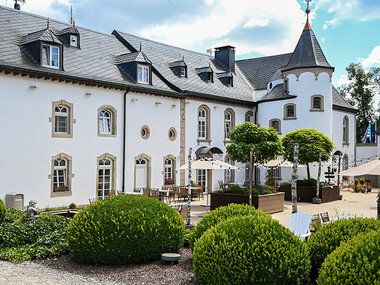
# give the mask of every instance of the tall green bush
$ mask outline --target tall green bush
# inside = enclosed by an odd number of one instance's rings
[[[2,199],[0,197],[0,225],[3,222],[7,211],[7,209]]]
[[[306,245],[301,241],[289,230],[280,225],[278,221],[274,220],[269,216],[265,217],[258,215],[253,216],[243,216],[232,218],[220,223],[206,231],[195,244],[193,258],[194,272],[199,281],[203,284],[291,284],[297,285],[307,280],[310,269],[310,261]]]
[[[203,217],[196,225],[191,235],[190,240],[190,247],[193,251],[195,242],[201,237],[203,233],[220,222],[228,219],[232,217],[240,216],[257,215],[267,217],[268,215],[261,210],[257,210],[252,206],[236,204],[230,204],[227,206],[219,207]]]
[[[380,221],[378,220],[366,218],[351,218],[349,219],[342,219],[325,225],[318,231],[310,237],[308,244],[311,257],[312,267],[312,277],[316,278],[319,270],[326,257],[338,247],[339,247],[341,243],[349,240],[360,233],[364,233],[373,230],[380,230]]]
[[[380,231],[371,231],[366,234],[361,234],[342,244],[334,251],[328,255],[321,267],[318,280],[318,284],[322,285],[339,284],[369,284],[380,285]]]
[[[160,259],[161,253],[167,252],[178,252],[183,245],[185,232],[185,225],[179,214],[169,206],[155,199],[137,195],[123,195],[121,196],[111,197],[93,204],[77,213],[72,220],[68,229],[69,250],[71,255],[78,261],[86,263],[121,264],[144,262]]]

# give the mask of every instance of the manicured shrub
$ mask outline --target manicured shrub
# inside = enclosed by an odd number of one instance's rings
[[[243,188],[238,185],[232,185],[227,188],[220,191],[222,193],[226,193],[243,194],[247,194],[248,192],[248,190]]]
[[[2,199],[0,197],[0,225],[3,222],[7,211],[7,209]]]
[[[370,231],[369,233],[361,234],[342,244],[334,251],[328,255],[321,267],[318,280],[318,284],[322,285],[337,284],[380,284],[380,231]]]
[[[311,236],[308,243],[312,265],[312,278],[316,278],[319,270],[326,257],[338,247],[339,247],[341,243],[349,240],[360,233],[364,233],[373,230],[380,230],[380,221],[378,220],[366,218],[351,218],[349,219],[343,219],[332,222],[321,227],[321,229]]]
[[[67,235],[67,227],[69,223],[69,219],[61,216],[45,214],[40,216],[34,220],[28,221],[18,221],[14,223],[3,223],[0,227],[0,259],[11,260],[9,261],[31,260],[41,258],[57,256],[66,252],[68,248]]]
[[[193,255],[194,274],[202,284],[298,284],[307,280],[310,269],[310,261],[306,245],[301,241],[289,230],[280,225],[278,221],[274,220],[269,216],[254,215],[256,216],[244,216],[232,218],[218,224],[205,232],[195,244]]]
[[[123,195],[108,198],[102,201],[99,201],[85,208],[75,215],[70,224],[68,231],[69,249],[70,253],[76,260],[86,263],[121,264],[144,262],[160,259],[161,253],[167,252],[178,252],[183,245],[185,230],[185,225],[179,214],[169,206],[155,199],[138,195]]]
[[[76,207],[77,207],[75,203],[72,202],[71,204],[70,202],[69,209],[76,209]]]
[[[297,180],[297,186],[316,186],[317,184],[317,180],[312,178],[309,179]]]
[[[192,232],[190,240],[190,248],[194,250],[194,245],[197,240],[201,237],[203,233],[220,222],[228,219],[232,217],[240,216],[257,215],[265,217],[269,215],[260,210],[257,210],[252,206],[236,204],[229,204],[228,206],[220,207],[212,211],[208,214],[203,217],[196,225]]]
[[[4,219],[4,222],[11,223],[18,222],[22,222],[25,220],[26,216],[26,212],[16,209],[12,208],[8,208]]]

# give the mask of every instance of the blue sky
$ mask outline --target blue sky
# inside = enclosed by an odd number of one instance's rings
[[[77,25],[110,34],[114,29],[204,53],[209,48],[225,44],[236,46],[237,55],[239,59],[292,52],[302,31],[306,18],[305,10],[306,4],[304,0],[273,0],[269,1],[257,0],[166,0],[121,1],[111,0],[106,1],[94,0],[26,0],[22,10],[68,22],[70,13],[70,5],[73,5],[74,15]],[[365,68],[380,67],[380,0],[314,0],[310,3],[311,13],[311,25],[330,64],[336,68],[333,81],[336,86],[345,82],[346,74],[345,68],[352,62],[361,62]],[[13,6],[13,0],[0,0],[0,5]]]

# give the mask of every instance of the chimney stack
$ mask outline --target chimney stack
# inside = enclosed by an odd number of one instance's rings
[[[219,47],[215,48],[215,60],[227,71],[229,71],[235,73],[235,47],[231,46],[221,46],[223,47]]]

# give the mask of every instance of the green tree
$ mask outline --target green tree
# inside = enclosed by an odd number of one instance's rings
[[[282,138],[282,142],[284,149],[284,157],[286,160],[293,161],[293,155],[294,147],[297,143],[299,146],[299,155],[298,159],[300,164],[303,164],[307,166],[307,175],[310,180],[310,174],[309,163],[315,162],[319,161],[320,152],[322,152],[321,161],[323,162],[328,161],[331,156],[332,151],[334,146],[330,138],[321,133],[314,129],[300,129],[295,131],[288,133]]]
[[[246,122],[235,127],[229,134],[229,138],[234,142],[226,147],[228,153],[233,160],[238,161],[242,163],[246,163],[250,162],[249,202],[252,206],[252,178],[253,168],[255,161],[258,163],[262,163],[276,158],[277,156],[282,154],[283,150],[280,138],[278,135],[276,130],[272,128],[269,129],[261,127],[249,122]]]
[[[346,85],[342,86],[340,89],[350,104],[357,107],[358,111],[356,119],[356,139],[359,143],[364,134],[369,123],[374,123],[375,119],[375,111],[378,111],[373,100],[375,94],[379,91],[380,81],[380,68],[372,69],[369,71],[364,70],[361,64],[357,64],[351,63],[346,69],[348,73],[348,78],[350,82]]]

